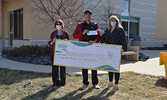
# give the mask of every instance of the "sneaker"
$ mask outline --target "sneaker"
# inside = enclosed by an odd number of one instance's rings
[[[52,88],[58,88],[58,86],[54,85],[52,85]]]
[[[118,85],[114,85],[113,89],[112,90],[112,91],[116,91],[119,90]]]
[[[89,86],[84,84],[83,85],[80,89],[80,90],[84,90]]]
[[[114,86],[113,82],[109,82],[106,88],[109,88]]]
[[[92,86],[96,89],[100,89],[100,87],[101,86],[97,85]]]

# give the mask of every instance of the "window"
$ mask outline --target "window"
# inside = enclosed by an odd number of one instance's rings
[[[122,7],[121,11],[123,16],[129,16],[129,7],[130,5],[129,0],[122,0]]]
[[[128,41],[131,37],[132,38],[136,36],[139,36],[139,18],[134,17],[122,16],[121,15],[121,19],[122,25],[125,31],[127,38]]]
[[[18,10],[14,11],[14,38],[17,39],[23,39],[23,9]]]
[[[122,12],[129,12],[129,0],[122,0]]]
[[[126,34],[126,37],[128,41],[128,21],[122,21],[122,25]]]
[[[139,36],[139,18],[131,17],[130,18],[130,29],[129,38],[132,38],[136,36]]]

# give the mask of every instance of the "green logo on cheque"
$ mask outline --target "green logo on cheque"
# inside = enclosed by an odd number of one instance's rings
[[[67,49],[67,45],[63,44],[59,44],[58,47],[59,48],[65,50],[63,49]]]

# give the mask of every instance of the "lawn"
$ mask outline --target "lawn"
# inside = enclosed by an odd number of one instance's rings
[[[167,100],[167,81],[162,79],[159,77],[144,75],[132,72],[127,72],[121,73],[120,83],[119,88],[120,86],[120,89],[114,93],[115,92],[111,92],[112,88],[111,89],[107,89],[105,88],[107,84],[108,80],[108,75],[99,75],[99,84],[102,88],[98,90],[93,89],[91,84],[90,84],[88,89],[81,91],[79,89],[82,85],[82,75],[67,74],[67,83],[65,87],[62,87],[54,89],[50,86],[52,85],[51,74],[39,73],[20,71],[14,71],[6,69],[0,69],[0,100],[111,100],[109,99],[116,100]],[[26,87],[28,88],[23,88],[24,84],[31,82],[30,86]]]

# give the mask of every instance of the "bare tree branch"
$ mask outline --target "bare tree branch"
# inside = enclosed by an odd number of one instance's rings
[[[64,26],[70,30],[68,31],[72,31],[71,28],[73,23],[77,23],[81,21],[82,21],[83,17],[83,12],[84,6],[90,3],[90,2],[94,2],[91,0],[32,0],[33,6],[33,8],[32,9],[35,14],[38,14],[38,17],[37,17],[41,23],[50,25],[51,24],[52,24],[58,19],[66,20],[66,24],[68,25]],[[92,6],[88,9],[95,10],[98,5],[99,5],[102,0],[97,0],[97,1],[94,6]]]

